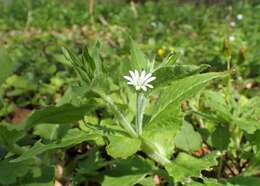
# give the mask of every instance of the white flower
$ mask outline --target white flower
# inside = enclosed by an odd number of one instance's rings
[[[243,19],[243,15],[242,14],[238,14],[237,17],[238,20],[242,20]]]
[[[152,88],[154,87],[150,84],[149,83],[157,78],[155,77],[153,77],[151,73],[146,74],[146,72],[144,70],[140,73],[136,70],[132,71],[129,71],[130,76],[124,76],[125,79],[128,80],[128,84],[134,86],[136,90],[140,90],[147,91],[147,87]]]
[[[229,41],[232,42],[235,40],[235,37],[231,35],[230,37],[229,35]]]
[[[235,22],[232,22],[231,21],[230,26],[235,27],[236,25],[236,23]]]

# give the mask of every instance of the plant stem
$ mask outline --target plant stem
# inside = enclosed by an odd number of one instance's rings
[[[231,61],[231,55],[228,59],[227,63],[228,77],[228,85],[227,83],[228,89],[228,93],[230,96],[232,85],[232,76]]]
[[[111,108],[118,119],[119,120],[119,124],[120,124],[122,128],[124,128],[129,135],[133,137],[137,137],[138,136],[136,132],[129,122],[120,111],[119,109],[114,102],[110,96],[106,96],[105,94],[101,93],[100,92],[96,90],[95,92],[106,102],[108,103]]]
[[[223,152],[220,158],[220,162],[217,173],[217,178],[219,179],[221,176],[223,166],[223,162],[225,157],[225,152]]]
[[[16,144],[15,143],[12,147],[11,151],[16,154],[20,155],[24,153],[26,150],[25,149],[21,147]]]
[[[141,92],[137,92],[136,103],[136,131],[139,136],[143,135],[142,134],[143,117],[144,110],[145,106],[145,101],[146,101],[143,93]]]
[[[22,147],[18,146],[20,145],[15,144],[12,146],[12,150],[11,148],[10,151],[18,155],[21,155],[26,152],[26,149]],[[35,157],[33,158],[35,165],[37,165],[38,166],[42,164],[42,160],[37,157]]]

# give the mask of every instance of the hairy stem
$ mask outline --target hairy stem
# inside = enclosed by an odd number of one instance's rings
[[[146,100],[143,93],[139,92],[137,92],[136,103],[136,131],[139,136],[143,135],[142,134],[143,117],[145,105]]]
[[[131,125],[131,124],[124,116],[120,111],[119,109],[114,102],[110,96],[107,96],[103,94],[98,91],[95,91],[104,101],[108,103],[108,104],[111,108],[119,121],[119,125],[120,124],[122,128],[124,128],[129,135],[133,137],[137,137],[138,136],[136,132],[132,126]]]

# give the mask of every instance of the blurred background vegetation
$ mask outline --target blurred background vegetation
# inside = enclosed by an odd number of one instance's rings
[[[255,95],[259,95],[258,91],[260,78],[260,57],[259,53],[260,43],[260,23],[260,0],[246,0],[242,1],[232,0],[153,0],[54,0],[0,0],[0,46],[6,49],[15,63],[13,75],[9,77],[0,92],[3,98],[1,102],[0,117],[7,119],[13,119],[12,113],[18,108],[32,109],[57,103],[63,94],[68,84],[74,81],[74,73],[63,57],[61,47],[65,46],[71,48],[80,53],[82,47],[86,45],[91,48],[96,40],[101,41],[101,55],[105,62],[110,64],[111,70],[116,63],[125,61],[129,53],[129,44],[128,40],[130,36],[139,43],[142,50],[152,59],[160,60],[172,51],[180,56],[180,61],[185,64],[211,64],[209,71],[222,71],[226,69],[226,63],[225,52],[231,52],[233,65],[236,70],[235,78],[237,87],[250,97]],[[238,15],[242,15],[242,19],[238,19]]]
[[[195,141],[195,145],[190,151],[191,155],[200,157],[212,150],[219,150],[224,152],[216,172],[204,172],[204,176],[224,179],[238,175],[247,176],[259,176],[260,138],[259,124],[260,70],[260,0],[0,0],[0,123],[0,185],[3,183],[16,185],[24,181],[35,182],[48,172],[52,184],[54,176],[53,165],[57,168],[66,170],[64,175],[57,173],[55,179],[65,183],[70,183],[72,178],[80,183],[88,182],[89,177],[84,175],[90,173],[95,181],[103,176],[105,168],[107,162],[103,164],[103,157],[97,160],[96,157],[103,156],[110,161],[111,157],[107,155],[104,146],[99,147],[86,143],[71,147],[63,151],[47,152],[41,155],[48,166],[39,172],[37,165],[30,170],[23,162],[16,164],[8,163],[13,154],[22,154],[14,148],[17,143],[27,152],[29,146],[39,145],[40,140],[47,145],[55,145],[67,131],[76,131],[72,135],[68,132],[68,136],[78,136],[79,130],[74,123],[67,125],[49,125],[44,122],[27,130],[16,131],[14,124],[18,127],[23,126],[22,121],[31,121],[25,118],[33,112],[39,122],[36,109],[46,108],[47,112],[43,110],[38,111],[45,116],[60,106],[71,101],[73,96],[77,106],[91,98],[75,85],[78,79],[70,63],[65,59],[61,47],[65,47],[80,55],[84,46],[88,47],[91,51],[99,40],[101,60],[105,63],[105,69],[111,79],[119,81],[123,79],[119,72],[130,59],[130,46],[129,37],[133,38],[144,53],[158,65],[169,55],[173,53],[177,63],[195,70],[194,66],[205,64],[210,68],[198,67],[206,72],[221,72],[229,70],[231,76],[222,81],[214,81],[206,91],[187,102],[183,102],[182,108],[186,120],[193,125],[186,125],[187,131],[181,132],[179,137],[186,137],[191,141]],[[90,122],[114,124],[113,115],[102,105],[96,104],[89,116]],[[240,180],[241,185],[257,186],[260,178],[252,177],[246,177]],[[119,87],[119,94],[112,94],[115,100],[121,93],[120,82],[116,82]],[[123,109],[128,108],[119,100],[118,105]],[[37,179],[32,180],[31,172],[38,172],[34,175]],[[59,115],[62,119],[70,110]],[[85,159],[80,160],[81,155],[87,155]],[[176,71],[180,77],[183,72]],[[73,112],[79,113],[80,107]],[[52,106],[49,111],[47,106]],[[196,111],[196,115],[190,111]]]

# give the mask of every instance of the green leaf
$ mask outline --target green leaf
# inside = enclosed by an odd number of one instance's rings
[[[106,165],[105,159],[102,157],[101,152],[98,148],[94,148],[90,150],[86,153],[86,155],[82,161],[81,159],[79,163],[78,164],[77,173],[81,174],[82,175],[88,175],[88,177],[93,176],[98,176],[100,175],[100,171],[97,170],[101,168],[105,165]]]
[[[56,107],[56,106],[44,108],[44,109],[34,111],[19,128],[23,128],[24,127],[28,128],[32,127],[37,124],[69,124],[78,121],[84,117],[86,113],[92,111],[94,107],[94,105],[90,103],[91,104],[85,104],[78,107],[74,106],[70,104],[66,104],[61,106]]]
[[[202,158],[199,159],[185,153],[179,153],[176,159],[171,163],[166,165],[166,170],[168,171],[169,175],[173,177],[175,181],[183,181],[185,178],[190,177],[196,177],[200,176],[201,171],[207,169],[208,169],[213,166],[217,165],[217,163],[218,163],[216,159],[217,157],[216,153],[212,153],[207,155]]]
[[[233,123],[239,127],[241,129],[245,131],[250,134],[252,134],[258,129],[260,129],[260,122],[253,119],[247,118],[234,118],[233,121]]]
[[[149,142],[143,143],[142,148],[146,153],[149,156],[163,164],[167,164],[169,160],[167,160],[173,151],[174,138],[179,129],[181,124],[181,120],[179,115],[178,109],[180,109],[180,102],[195,94],[203,88],[204,88],[208,81],[212,80],[212,79],[224,76],[224,73],[209,73],[205,74],[200,74],[192,76],[179,80],[173,82],[170,86],[163,89],[159,99],[154,106],[157,109],[153,112],[151,121],[147,125],[151,131],[154,130],[153,132],[149,132],[149,134],[145,134],[144,130],[144,136],[153,136],[151,137],[147,137]]]
[[[171,82],[171,81],[183,78],[187,76],[192,75],[199,73],[209,67],[207,66],[209,65],[202,65],[198,66],[192,65],[174,65],[172,66],[164,66],[157,69],[153,74],[156,78],[156,79],[153,83],[153,84],[155,87],[159,86],[164,85]]]
[[[48,166],[44,166],[42,167],[33,167],[33,169],[31,169],[30,174],[29,174],[23,179],[22,184],[24,186],[52,186],[54,185],[55,175],[55,168],[53,167]]]
[[[228,122],[232,121],[232,116],[230,107],[227,103],[225,97],[223,93],[219,91],[220,92],[216,92],[210,90],[204,91],[203,95],[204,95],[203,99],[206,107],[207,112],[209,109],[207,108],[210,108],[211,112],[208,113],[212,114],[212,111],[214,111],[213,113],[219,120],[220,121],[224,122]]]
[[[19,162],[33,158],[37,155],[50,150],[68,147],[71,146],[82,143],[83,142],[89,140],[93,140],[97,137],[95,135],[89,134],[78,129],[72,129],[68,131],[68,132],[62,139],[59,143],[45,144],[44,144],[39,141],[34,144],[33,147],[26,151],[19,157],[11,161],[12,162]]]
[[[41,125],[37,125],[34,129],[33,135],[34,133],[34,135],[38,135],[42,137],[43,138],[50,140],[53,140],[57,138],[58,134],[59,125],[47,124],[39,124]]]
[[[205,90],[203,100],[206,108],[204,109],[204,113],[200,113],[198,112],[196,113],[200,115],[206,117],[206,118],[216,122],[229,123],[238,126],[240,129],[245,131],[250,134],[254,133],[257,129],[260,129],[260,123],[255,117],[254,113],[256,110],[249,107],[245,108],[244,112],[243,109],[238,106],[237,104],[235,108],[233,108],[229,105],[231,104],[227,104],[224,94],[222,92],[206,91]],[[255,100],[252,104],[257,104],[257,100],[255,103]],[[240,113],[239,114],[240,108],[243,112]],[[233,113],[232,114],[231,110],[234,109]],[[235,116],[234,112],[235,113],[238,112]]]
[[[144,54],[139,48],[135,42],[131,39],[130,38],[131,50],[131,61],[130,61],[132,69],[130,70],[134,70],[135,69],[139,71],[144,70],[150,70],[148,69],[149,65],[149,61],[146,58]]]
[[[202,139],[199,133],[194,131],[192,125],[186,122],[184,122],[182,126],[181,131],[176,135],[175,142],[176,147],[177,147],[183,150],[188,152],[192,152],[197,150],[201,147],[202,143]]]
[[[228,180],[228,182],[229,182],[236,185],[237,186],[256,186],[260,185],[260,179],[259,177],[241,176],[235,176],[237,177],[233,177]]]
[[[102,186],[122,186],[122,184],[125,186],[132,186],[138,183],[143,180],[148,173],[151,172],[152,168],[151,163],[141,158],[137,157],[131,157],[131,158],[124,160],[122,160],[112,166],[113,167],[110,172],[109,172],[105,175],[104,180],[102,184]]]
[[[230,132],[229,132],[227,127],[225,127],[218,125],[217,127],[212,134],[209,140],[210,140],[210,141],[212,145],[212,146],[219,150],[223,150],[227,149],[228,146],[230,142]]]
[[[83,84],[90,86],[92,86],[95,80],[99,80],[101,75],[102,75],[102,64],[99,58],[98,50],[99,48],[99,43],[96,43],[96,45],[94,48],[92,57],[90,54],[87,47],[86,46],[83,50],[83,53],[79,56],[76,55],[76,54],[69,50],[64,48],[62,49],[65,57],[72,65],[74,69],[77,73],[78,75],[81,79]],[[101,82],[99,81],[99,83],[103,83]],[[106,81],[105,79],[102,80]]]
[[[181,117],[180,108],[180,104],[175,104],[177,105],[172,105],[166,110],[158,117],[150,123],[146,124],[144,128],[143,137],[142,150],[150,157],[156,161],[161,162],[159,163],[164,164],[169,163],[169,159],[173,152],[174,148],[174,139],[181,126],[182,121]]]
[[[256,148],[256,156],[260,158],[260,130],[257,130],[252,136],[252,141]]]
[[[133,137],[137,137],[137,134],[133,128],[131,124],[126,118],[117,106],[111,97],[106,95],[101,92],[97,90],[94,91],[107,103],[107,104],[113,112],[117,118],[121,127],[131,136]]]
[[[140,150],[141,143],[140,139],[136,138],[132,138],[124,136],[119,136],[111,135],[113,136],[109,136],[109,144],[106,148],[108,154],[112,156],[114,158],[126,158],[132,155],[138,151],[139,150]]]
[[[0,160],[0,184],[5,185],[7,185],[12,184],[16,182],[16,178],[21,177],[22,177],[25,175],[26,175],[30,168],[30,164],[27,162],[11,163],[6,160],[2,160],[1,162]]]
[[[204,183],[194,182],[193,182],[189,184],[186,185],[188,186],[233,186],[230,184],[224,184],[220,183],[215,179],[205,179],[204,177],[203,182]]]
[[[15,144],[17,140],[21,138],[23,136],[23,132],[21,131],[19,131],[14,127],[9,124],[4,123],[0,123],[0,144],[4,145],[4,147],[8,149],[10,151],[12,151]]]
[[[69,86],[63,96],[59,101],[57,105],[58,106],[64,105],[65,104],[70,103],[75,106],[79,106],[82,105],[83,100],[82,97],[84,97],[89,90],[87,87],[83,86]]]
[[[138,183],[141,185],[142,186],[154,186],[154,181],[152,176],[148,176],[150,177],[146,177]]]
[[[13,66],[14,64],[10,58],[7,53],[8,52],[3,49],[0,49],[0,68],[1,66],[0,71],[0,86],[2,85],[8,76],[10,76],[13,70]]]
[[[175,81],[168,87],[165,88],[161,91],[164,91],[160,94],[160,98],[158,101],[155,105],[156,110],[153,113],[151,121],[155,120],[158,117],[173,104],[176,104],[199,92],[200,90],[206,86],[207,82],[216,78],[222,77],[226,74],[222,73],[206,73],[204,74],[200,74],[192,76],[190,76],[186,78]]]
[[[74,53],[68,49],[64,48],[62,48],[63,53],[67,61],[69,61],[69,63],[71,63],[74,69],[77,73],[80,78],[87,84],[90,85],[93,77],[93,73],[94,73],[92,68],[90,68],[91,66],[86,63],[86,59],[83,56],[79,57]]]

